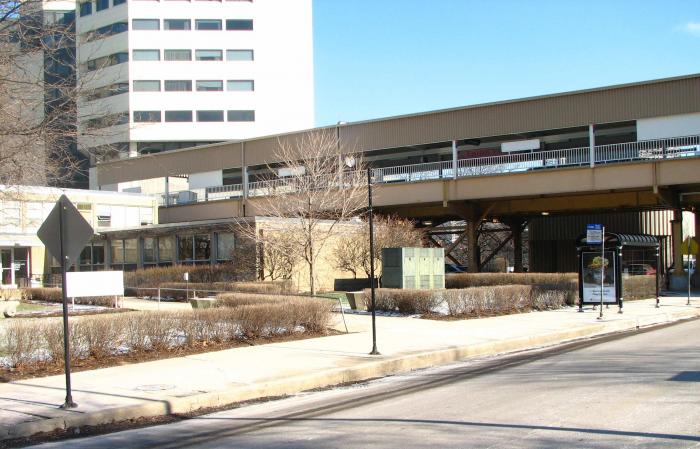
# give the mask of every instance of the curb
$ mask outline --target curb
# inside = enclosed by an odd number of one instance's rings
[[[550,332],[531,336],[425,352],[421,352],[367,362],[348,368],[335,368],[314,373],[295,376],[282,380],[237,387],[220,391],[179,398],[173,397],[141,404],[112,408],[84,414],[71,414],[66,416],[22,423],[8,427],[0,427],[0,440],[28,437],[39,433],[88,426],[93,426],[140,418],[189,413],[203,408],[220,407],[249,400],[288,395],[308,390],[367,380],[455,362],[470,358],[525,350],[554,345],[570,341],[700,317],[700,308],[673,312],[660,312],[653,316],[625,319],[613,322],[602,322],[571,330]]]

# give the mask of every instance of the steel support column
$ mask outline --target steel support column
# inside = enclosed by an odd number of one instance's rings
[[[684,274],[683,265],[683,259],[682,244],[683,240],[682,223],[682,210],[677,208],[674,212],[674,218],[672,221],[672,237],[673,255],[674,275],[682,276]]]

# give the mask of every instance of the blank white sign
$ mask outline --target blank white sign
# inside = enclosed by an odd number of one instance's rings
[[[124,293],[124,280],[123,271],[95,271],[91,272],[70,272],[66,273],[67,278],[66,287],[66,297],[73,298],[99,296],[122,296]]]

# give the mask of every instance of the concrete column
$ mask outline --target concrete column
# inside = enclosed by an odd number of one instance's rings
[[[142,269],[144,266],[144,241],[143,237],[138,237],[137,240],[137,268]]]
[[[696,209],[694,213],[695,223],[695,234],[694,241],[698,244],[699,254],[700,252],[700,210]],[[695,254],[694,257],[696,268],[691,278],[691,285],[696,288],[700,287],[700,269],[698,269],[698,264],[697,262],[698,254]]]
[[[595,150],[594,152],[595,144],[595,129],[593,124],[589,124],[589,146],[590,168],[594,167],[595,163]]]
[[[519,222],[511,226],[511,230],[513,235],[514,259],[514,272],[519,273],[523,272],[523,263],[522,232],[522,222]]]
[[[466,223],[468,250],[468,272],[480,272],[479,264],[480,260],[480,249],[478,243],[478,236],[477,229],[479,224],[475,220],[471,220]]]
[[[457,171],[458,159],[457,144],[456,140],[452,140],[452,163],[453,179],[457,179]]]
[[[167,206],[170,204],[169,189],[169,177],[166,175],[164,178],[164,186],[165,198],[164,205]]]
[[[247,200],[249,195],[248,188],[248,182],[249,184],[247,166],[244,166],[241,168],[242,172],[243,196],[244,200]]]
[[[683,266],[683,261],[682,244],[683,240],[682,225],[682,210],[676,209],[674,212],[674,218],[671,223],[672,225],[673,261],[674,269],[673,274],[680,276],[684,275]]]

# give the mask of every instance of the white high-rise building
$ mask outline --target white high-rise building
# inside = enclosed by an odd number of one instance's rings
[[[77,38],[78,82],[85,93],[78,104],[79,148],[110,157],[129,157],[220,141],[240,139],[313,127],[314,123],[312,17],[311,0],[90,0],[77,3]]]

